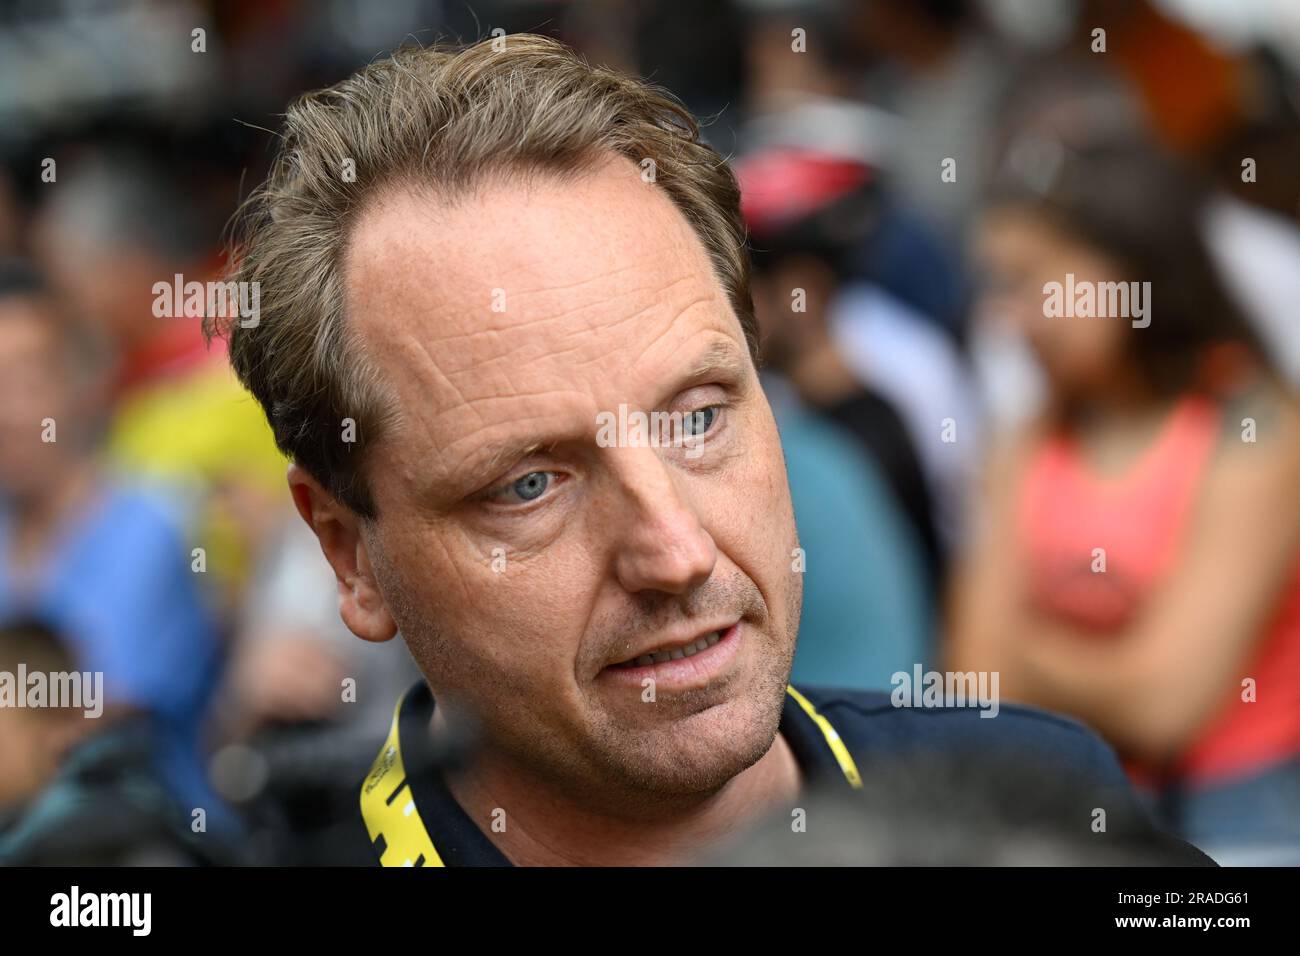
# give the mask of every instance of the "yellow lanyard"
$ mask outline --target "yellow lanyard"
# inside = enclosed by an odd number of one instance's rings
[[[406,697],[402,695],[397,704],[388,736],[370,771],[363,782],[360,799],[362,815],[372,843],[379,847],[382,838],[381,865],[386,867],[417,866],[441,867],[445,865],[435,848],[420,817],[402,760],[399,735],[401,709]]]
[[[380,862],[381,866],[444,866],[421,818],[402,761],[399,728],[404,695],[396,707],[388,736],[362,785],[360,800],[362,814],[371,842],[381,847]],[[801,693],[789,685],[787,692],[820,729],[845,778],[853,789],[861,789],[862,783],[858,769],[849,751],[832,725]]]

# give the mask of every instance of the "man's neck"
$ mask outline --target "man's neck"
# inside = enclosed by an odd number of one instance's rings
[[[524,866],[637,866],[676,865],[699,857],[703,849],[732,840],[750,823],[783,804],[794,805],[802,783],[798,763],[786,740],[778,733],[772,746],[761,759],[732,779],[717,793],[673,807],[629,817],[618,817],[593,811],[593,805],[548,785],[534,774],[500,760],[486,760],[447,781],[457,802],[513,864]],[[500,833],[491,823],[501,821]]]

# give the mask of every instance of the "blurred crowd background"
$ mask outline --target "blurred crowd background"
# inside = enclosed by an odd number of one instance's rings
[[[357,850],[345,820],[399,695],[418,676],[403,647],[353,640],[338,620],[332,575],[286,495],[283,464],[259,410],[228,373],[220,345],[206,346],[196,317],[157,317],[154,283],[219,277],[224,222],[268,167],[279,112],[298,93],[335,82],[395,45],[527,31],[557,35],[596,62],[647,77],[681,97],[738,173],[752,239],[766,387],[779,418],[808,572],[795,683],[889,689],[892,675],[915,667],[999,671],[1001,695],[1077,716],[1106,736],[1164,824],[1227,863],[1300,863],[1300,489],[1294,388],[1300,383],[1300,4],[1287,0],[641,0],[526,2],[451,0],[11,0],[0,5],[0,669],[103,671],[109,707],[98,721],[74,711],[0,709],[0,862],[338,863]],[[1044,315],[1044,285],[1064,278],[1151,283],[1151,322]]]

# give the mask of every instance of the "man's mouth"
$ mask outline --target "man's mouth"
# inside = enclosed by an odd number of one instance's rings
[[[739,620],[725,627],[700,633],[692,638],[683,636],[639,650],[630,658],[608,665],[601,671],[600,678],[611,686],[620,686],[639,694],[644,693],[648,680],[658,693],[674,694],[702,688],[728,680],[739,665],[741,650],[747,632],[744,624]]]
[[[610,666],[616,668],[629,669],[691,657],[717,644],[730,628],[709,633],[684,646],[667,646],[649,651],[631,659]]]

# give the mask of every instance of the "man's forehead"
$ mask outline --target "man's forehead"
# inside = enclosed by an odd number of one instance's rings
[[[493,181],[453,205],[413,192],[391,194],[358,224],[348,259],[348,314],[366,352],[375,359],[401,407],[401,417],[434,452],[472,452],[483,441],[520,431],[521,422],[542,430],[594,419],[605,404],[652,399],[635,393],[671,373],[677,351],[699,352],[707,338],[744,338],[701,244],[667,197],[655,185],[643,182],[632,163],[621,159],[575,177]]]
[[[662,188],[644,181],[630,160],[612,155],[579,172],[562,175],[544,172],[492,174],[452,201],[431,189],[393,188],[385,191],[360,218],[352,233],[346,271],[350,315],[363,334],[382,333],[393,317],[371,306],[413,307],[425,316],[432,310],[439,322],[428,322],[430,335],[446,337],[517,327],[522,320],[545,319],[549,313],[577,312],[602,302],[609,311],[642,297],[660,295],[665,286],[686,283],[715,294],[721,293],[699,241]]]

